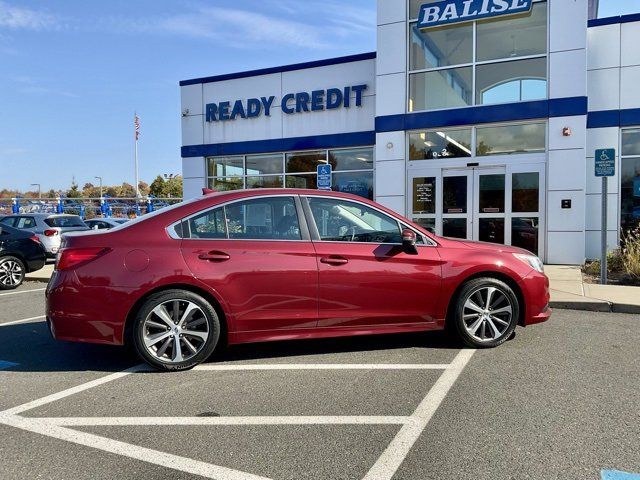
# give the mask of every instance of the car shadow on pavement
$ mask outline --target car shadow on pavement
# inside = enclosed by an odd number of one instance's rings
[[[283,341],[236,345],[230,346],[222,353],[218,355],[214,354],[208,362],[213,362],[255,360],[283,357],[321,355],[326,354],[367,352],[381,350],[387,351],[403,349],[439,349],[454,350],[462,348],[460,343],[453,339],[444,331],[430,331],[425,332],[394,334],[385,334],[305,340]]]
[[[9,371],[22,372],[45,372],[86,371],[118,372],[141,362],[133,352],[121,347],[66,342],[54,340],[44,322],[33,322],[0,327],[0,362],[9,362],[14,365],[0,369],[0,373]]]
[[[10,362],[0,372],[50,372],[83,371],[117,372],[141,363],[140,360],[132,350],[124,347],[57,341],[52,338],[44,322],[34,322],[0,327],[0,367],[5,362]],[[316,355],[366,352],[380,350],[389,351],[403,349],[457,349],[461,346],[442,331],[403,334],[394,334],[258,343],[229,346],[222,352],[211,357],[207,362],[229,362]]]

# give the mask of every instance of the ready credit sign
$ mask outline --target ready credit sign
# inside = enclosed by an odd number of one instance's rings
[[[418,24],[418,28],[425,28],[472,21],[500,16],[527,13],[531,11],[533,0],[444,0],[439,2],[423,4],[420,9]]]
[[[612,148],[608,149],[597,149],[595,152],[595,177],[607,177],[615,175],[615,149]]]

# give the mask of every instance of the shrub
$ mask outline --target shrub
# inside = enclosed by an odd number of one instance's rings
[[[629,276],[637,280],[640,279],[640,226],[634,230],[627,232],[624,238],[624,246],[622,250],[622,260],[624,267],[624,269]]]
[[[607,273],[613,273],[624,272],[625,270],[623,258],[623,252],[620,248],[607,253]],[[600,260],[594,260],[584,265],[583,271],[589,275],[598,276],[600,275]]]

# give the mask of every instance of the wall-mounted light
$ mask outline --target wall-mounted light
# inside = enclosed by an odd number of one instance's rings
[[[189,115],[189,109],[184,109],[182,112],[182,117],[185,117]]]
[[[392,142],[388,142],[386,145],[386,146],[388,149],[392,149],[393,148],[393,144]]]
[[[570,127],[564,127],[562,131],[562,135],[566,137],[568,137],[572,135],[572,132]]]

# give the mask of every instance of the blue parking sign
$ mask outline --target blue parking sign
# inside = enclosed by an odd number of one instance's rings
[[[595,177],[607,177],[615,175],[615,149],[612,148],[608,149],[597,149],[595,152]]]
[[[332,184],[332,166],[329,164],[322,164],[317,166],[317,188],[321,190],[331,190]]]

